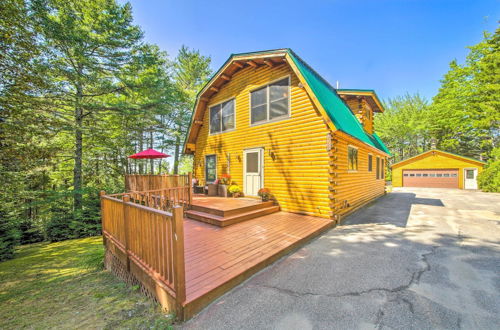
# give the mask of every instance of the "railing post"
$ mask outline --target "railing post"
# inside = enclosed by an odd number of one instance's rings
[[[99,193],[100,201],[100,205],[101,223],[101,231],[103,232],[104,230],[104,211],[103,204],[104,206],[103,197],[106,193],[103,189]],[[103,243],[103,245],[106,245],[105,237],[104,236],[104,232],[102,235]]]
[[[190,206],[192,205],[193,191],[192,174],[192,172],[189,172],[188,175],[188,188],[189,186],[188,195],[188,205]]]
[[[173,207],[172,212],[173,217],[172,221],[173,227],[173,253],[174,273],[175,271],[174,280],[174,284],[176,297],[176,301],[178,305],[179,310],[181,311],[182,305],[185,301],[186,297],[185,272],[184,247],[183,220],[184,220],[183,207],[178,205]]]
[[[126,268],[129,273],[130,271],[130,265],[129,248],[128,244],[129,240],[129,215],[128,208],[129,208],[128,204],[130,201],[130,196],[128,195],[124,195],[123,198],[123,205],[124,229],[125,235],[124,240],[124,244],[126,255]]]

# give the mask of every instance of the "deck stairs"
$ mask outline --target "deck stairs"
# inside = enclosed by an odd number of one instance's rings
[[[211,224],[216,226],[223,227],[251,219],[274,213],[280,210],[279,206],[276,205],[271,201],[255,204],[223,209],[209,206],[207,205],[199,205],[193,204],[190,209],[185,212],[185,216],[191,219]]]

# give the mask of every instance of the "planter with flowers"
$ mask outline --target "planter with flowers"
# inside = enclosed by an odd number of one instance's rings
[[[271,194],[270,190],[267,188],[260,188],[258,192],[258,196],[260,196],[263,202],[265,202],[269,201],[272,195]]]
[[[218,190],[218,195],[221,197],[228,197],[228,185],[230,184],[231,176],[230,174],[222,174],[222,175],[219,181]]]
[[[236,198],[241,196],[241,188],[237,185],[233,183],[228,187],[228,192],[233,196],[231,197]]]

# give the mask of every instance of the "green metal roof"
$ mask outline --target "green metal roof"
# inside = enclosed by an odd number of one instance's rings
[[[334,88],[322,77],[298,56],[292,50],[288,49],[287,51],[309,86],[325,110],[337,129],[390,155],[390,151],[376,134],[371,135],[366,132],[358,120],[349,108],[339,96]]]

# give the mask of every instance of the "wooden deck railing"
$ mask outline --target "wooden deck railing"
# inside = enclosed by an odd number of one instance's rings
[[[143,284],[160,300],[175,300],[175,305],[180,306],[186,300],[184,251],[183,214],[183,206],[172,206],[172,212],[168,212],[141,205],[130,200],[130,196],[125,195],[120,198],[116,196],[108,196],[101,192],[101,212],[103,233],[107,251],[111,251],[125,266],[127,271],[134,275],[140,281],[146,275],[157,284],[153,285],[145,280]],[[158,288],[165,288],[170,298],[159,295]],[[170,302],[160,301],[163,305],[172,303]]]
[[[187,186],[182,187],[168,188],[146,191],[133,191],[126,193],[114,194],[108,196],[123,200],[124,196],[129,196],[131,202],[152,208],[164,211],[171,211],[174,206],[179,205],[183,206],[185,208],[189,208],[192,203],[193,192],[191,187]]]
[[[153,175],[133,174],[125,175],[125,188],[127,192],[134,191],[146,191],[163,189],[167,188],[180,187],[191,186],[192,174],[190,173],[186,175]]]

